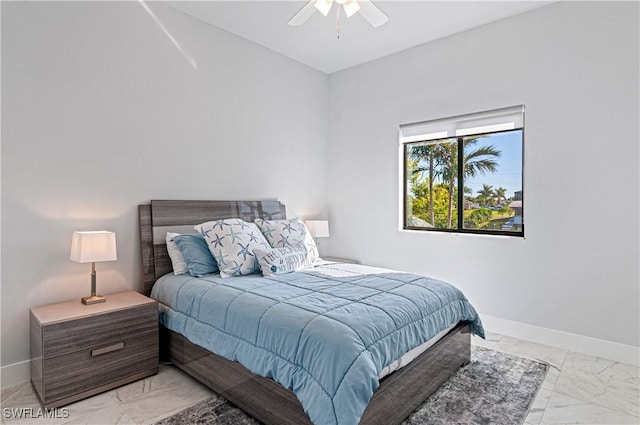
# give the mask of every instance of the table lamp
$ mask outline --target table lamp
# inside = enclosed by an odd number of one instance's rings
[[[77,231],[73,233],[70,260],[81,263],[92,262],[91,285],[91,296],[82,298],[82,303],[86,305],[105,302],[106,298],[96,294],[96,279],[95,262],[112,261],[117,260],[115,233],[106,231],[87,231],[79,232]]]
[[[328,237],[330,236],[329,231],[329,226],[327,220],[306,220],[305,224],[308,230],[311,235],[316,241],[316,245],[318,245],[317,238]]]

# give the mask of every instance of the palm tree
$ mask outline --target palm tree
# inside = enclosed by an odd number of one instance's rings
[[[464,160],[464,177],[474,177],[480,174],[484,175],[488,172],[494,173],[497,170],[498,164],[494,158],[499,158],[502,152],[498,150],[492,145],[486,146],[482,146],[468,152],[467,153],[467,148],[474,146],[481,137],[475,137],[464,140],[464,147],[465,151]]]
[[[440,173],[438,170],[442,157],[442,150],[438,144],[426,144],[411,147],[411,158],[418,161],[427,161],[427,167],[421,166],[415,167],[412,172],[415,174],[428,171],[428,184],[430,220],[431,224],[435,225],[433,190],[434,180]]]
[[[495,195],[495,191],[494,193],[493,188],[491,185],[483,184],[483,189],[477,191],[479,200],[482,205],[487,205],[489,200],[493,198]]]
[[[502,187],[500,187],[496,189],[495,188],[494,192],[497,204],[500,204],[502,200],[505,200],[506,202],[506,191],[508,190]]]
[[[444,178],[449,184],[448,192],[449,192],[447,219],[447,228],[451,229],[452,225],[453,205],[455,182],[457,178],[458,151],[458,147],[457,143],[452,143],[447,146],[447,152],[445,164],[445,171],[443,172]]]
[[[499,163],[494,159],[500,157],[501,152],[492,145],[476,147],[474,146],[482,136],[475,136],[473,137],[463,138],[461,144],[464,150],[463,167],[464,178],[471,177],[489,172],[496,172]],[[455,181],[458,178],[457,173],[457,144],[451,144],[445,165],[445,170],[443,173],[445,180],[449,182],[449,208],[447,222],[450,229],[452,222],[453,204]]]
[[[470,200],[468,201],[473,201],[473,192],[471,188],[465,185],[463,190],[465,195],[465,199]]]

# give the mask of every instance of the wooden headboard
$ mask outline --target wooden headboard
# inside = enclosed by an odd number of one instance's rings
[[[252,222],[257,218],[270,219],[286,219],[286,213],[285,206],[276,200],[262,201],[215,201],[179,200],[152,200],[150,204],[143,204],[138,206],[139,216],[143,279],[143,294],[149,295],[153,285],[159,277],[172,271],[172,265],[167,251],[165,238],[167,232],[186,233],[195,233],[193,226],[208,221],[229,218],[239,218]]]

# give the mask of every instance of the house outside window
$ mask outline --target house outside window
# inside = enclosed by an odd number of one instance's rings
[[[400,126],[400,139],[403,168],[403,230],[416,230],[518,236],[524,236],[523,160],[524,138],[524,106],[512,107]]]

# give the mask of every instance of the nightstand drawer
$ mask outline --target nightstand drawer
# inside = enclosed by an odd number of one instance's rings
[[[44,398],[49,403],[111,383],[128,377],[141,372],[157,369],[158,365],[158,332],[154,331],[132,335],[123,340],[100,343],[92,347],[87,347],[75,352],[50,358],[44,360]]]
[[[133,336],[156,331],[158,311],[155,302],[136,307],[78,319],[49,324],[43,328],[43,342],[45,359],[81,351],[85,351],[111,345],[120,342]]]

